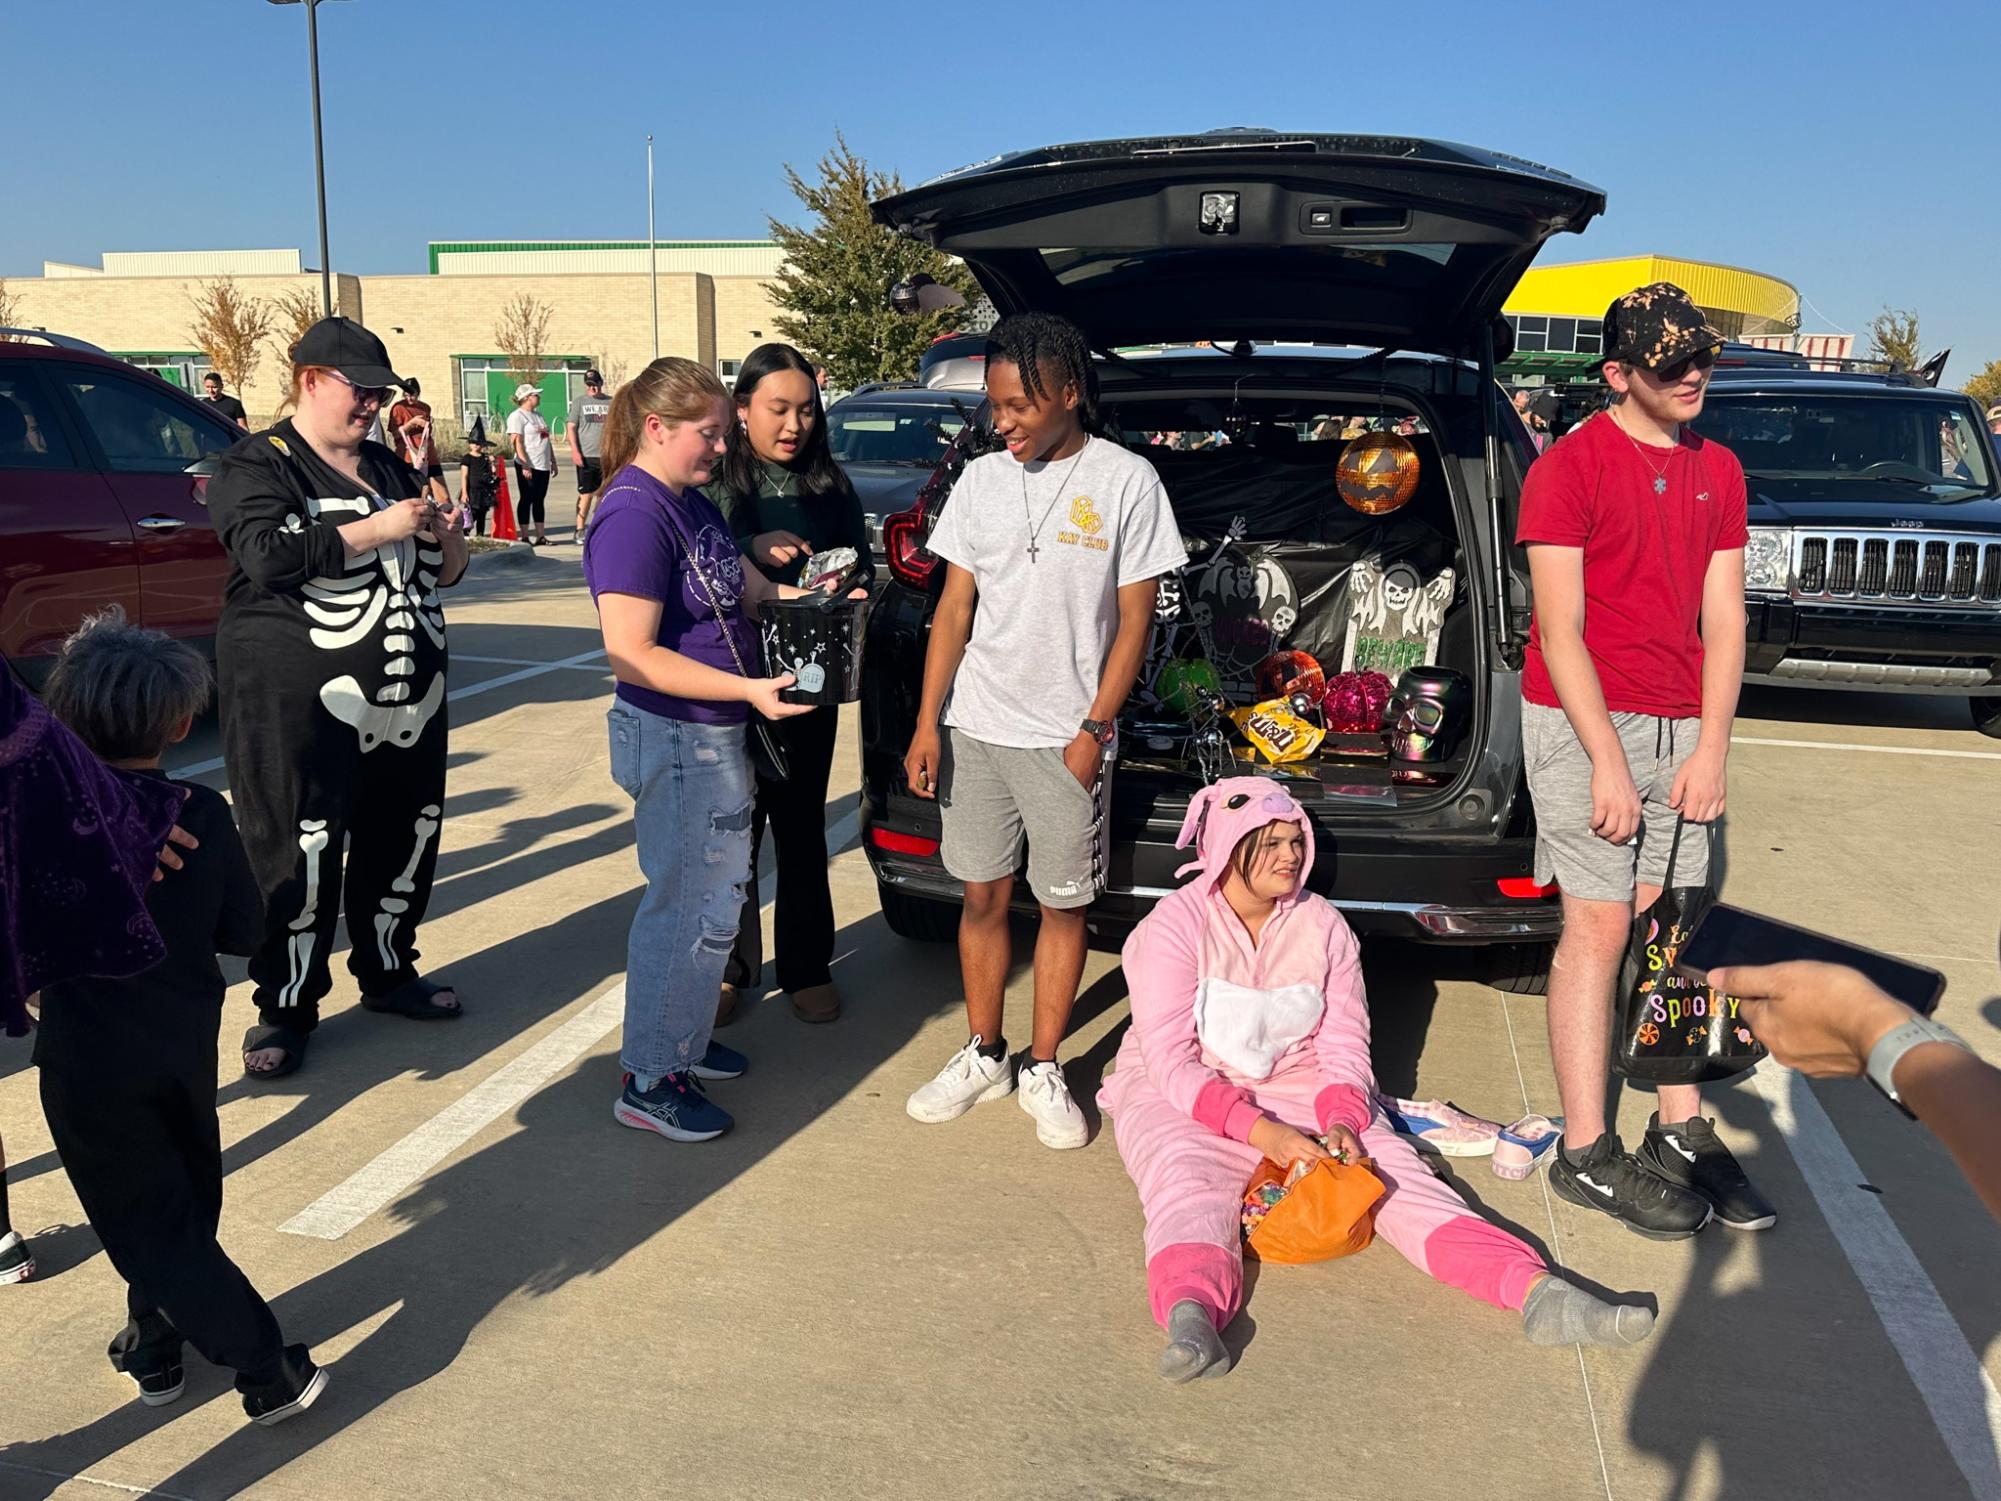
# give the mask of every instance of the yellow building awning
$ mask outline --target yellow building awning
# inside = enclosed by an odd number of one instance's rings
[[[1796,331],[1800,322],[1800,298],[1796,287],[1775,277],[1744,269],[1661,255],[1650,255],[1529,268],[1503,307],[1510,315],[1543,315],[1600,321],[1612,300],[1630,289],[1659,281],[1670,281],[1686,290],[1698,306],[1713,314],[1720,329],[1729,337]]]

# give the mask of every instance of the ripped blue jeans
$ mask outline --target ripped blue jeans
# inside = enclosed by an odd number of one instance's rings
[[[638,858],[647,886],[629,932],[622,1064],[632,1074],[659,1075],[684,1070],[702,1058],[709,1044],[723,973],[735,939],[750,866],[753,783],[741,725],[706,725],[666,718],[616,700],[608,715],[612,777],[634,799]]]

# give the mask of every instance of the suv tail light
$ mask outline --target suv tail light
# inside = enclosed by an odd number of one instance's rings
[[[927,591],[942,578],[942,561],[924,547],[927,513],[921,496],[918,505],[911,509],[889,515],[883,523],[883,544],[890,572],[897,581],[915,590]]]
[[[1509,899],[1530,900],[1545,898],[1556,894],[1559,888],[1555,882],[1540,884],[1532,877],[1499,878],[1496,883],[1501,895]]]
[[[963,463],[977,452],[971,445],[977,427],[971,423],[953,439],[942,458],[920,490],[912,508],[885,517],[882,529],[884,549],[891,574],[901,583],[914,590],[932,592],[943,586],[944,563],[924,545]]]

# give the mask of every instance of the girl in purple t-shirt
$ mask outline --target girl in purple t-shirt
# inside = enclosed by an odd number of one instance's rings
[[[744,728],[752,709],[774,721],[811,711],[777,699],[793,677],[747,677],[738,669],[758,670],[757,646],[744,609],[803,591],[770,582],[740,556],[722,514],[696,489],[712,477],[733,412],[723,385],[705,366],[665,357],[651,364],[613,398],[603,437],[603,471],[610,476],[586,537],[583,563],[618,688],[609,716],[611,775],[635,801],[636,842],[647,888],[630,930],[622,1062],[627,1073],[613,1114],[620,1123],[680,1141],[707,1141],[727,1131],[733,1118],[705,1096],[702,1080],[737,1078],[747,1067],[743,1056],[710,1040],[721,976],[734,940],[750,867],[753,786]]]

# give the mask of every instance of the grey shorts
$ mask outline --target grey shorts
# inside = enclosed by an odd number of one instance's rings
[[[1582,899],[1631,903],[1637,884],[1664,885],[1677,815],[1669,804],[1675,775],[1697,746],[1699,718],[1664,718],[1629,711],[1612,714],[1644,812],[1637,844],[1613,845],[1592,832],[1591,762],[1563,710],[1524,701],[1522,705],[1522,731],[1527,777],[1538,825],[1535,876],[1543,884],[1555,879],[1566,894]],[[1689,824],[1684,830],[1673,874],[1676,887],[1701,886],[1708,881],[1711,828]]]
[[[1038,903],[1053,909],[1081,908],[1094,900],[1102,885],[1105,862],[1104,810],[1108,806],[1110,771],[1108,764],[1093,791],[1083,788],[1065,765],[1060,748],[1015,748],[990,744],[948,726],[943,729],[939,799],[943,823],[942,860],[950,876],[965,882],[985,882],[1013,876],[1019,868],[1024,834],[1028,845],[1027,879]]]

